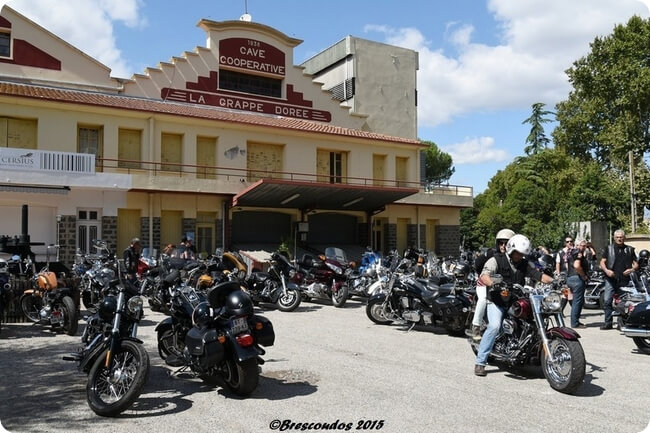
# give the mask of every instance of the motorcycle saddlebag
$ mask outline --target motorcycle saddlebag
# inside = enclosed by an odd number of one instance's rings
[[[626,322],[626,326],[641,327],[646,328],[650,328],[650,300],[642,303],[637,304]]]
[[[255,340],[259,345],[264,346],[272,346],[274,343],[275,335],[272,323],[268,318],[256,315],[251,318],[251,328],[254,335]]]
[[[432,306],[435,315],[441,317],[446,316],[444,317],[456,316],[462,314],[463,305],[461,301],[454,297],[448,296],[443,296],[435,299]]]
[[[191,356],[195,356],[200,358],[200,364],[203,368],[207,368],[220,362],[224,356],[224,347],[218,340],[217,330],[213,329],[206,329],[200,330],[194,327],[187,332],[185,339],[186,346]]]

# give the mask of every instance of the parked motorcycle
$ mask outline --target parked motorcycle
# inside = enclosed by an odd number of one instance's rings
[[[416,278],[413,274],[401,274],[394,271],[389,281],[387,291],[376,295],[369,299],[366,308],[366,314],[371,321],[378,324],[409,323],[413,325],[435,325],[445,327],[451,335],[463,335],[471,306],[469,298],[464,294],[462,289],[457,289],[452,285],[437,286],[433,284],[426,284],[425,280]]]
[[[49,325],[56,330],[62,330],[67,334],[71,336],[76,334],[78,327],[78,312],[72,296],[72,289],[61,286],[55,273],[50,271],[47,265],[36,274],[33,263],[29,257],[26,264],[33,274],[30,286],[20,297],[20,303],[23,314],[29,320],[35,323]]]
[[[246,280],[246,284],[247,290],[254,302],[266,302],[275,303],[279,310],[287,312],[293,311],[300,305],[301,299],[301,294],[298,285],[290,281],[296,273],[295,269],[284,255],[275,251],[271,256],[270,266],[267,272],[258,271],[252,272]]]
[[[618,328],[625,336],[632,338],[640,352],[650,354],[650,289],[650,271],[646,268],[637,273],[634,277],[636,284],[632,286],[622,288],[622,293],[614,295],[614,314],[617,318]]]
[[[171,317],[165,319],[156,328],[159,354],[171,367],[180,367],[179,372],[189,370],[208,383],[224,382],[229,389],[237,395],[246,396],[252,393],[258,385],[259,377],[259,366],[265,361],[260,357],[266,353],[260,346],[273,346],[275,336],[271,322],[266,318],[253,314],[253,306],[250,296],[242,290],[240,283],[236,281],[221,282],[203,293],[184,285],[174,287],[171,299]]]
[[[348,264],[345,252],[339,248],[327,247],[324,255],[320,255],[316,258],[307,254],[304,255],[301,261],[296,261],[296,273],[291,281],[295,283],[300,287],[303,297],[307,300],[312,298],[323,299],[331,299],[334,307],[343,307],[349,295],[349,289],[347,285],[347,278],[345,274]]]
[[[77,273],[82,272],[80,286],[82,304],[87,308],[93,308],[102,298],[102,293],[108,286],[109,282],[116,278],[116,273],[114,257],[110,252],[106,242],[98,239],[92,241],[93,246],[98,250],[97,253],[92,255],[78,256],[77,263],[74,268]]]
[[[87,404],[99,416],[113,417],[128,409],[141,394],[148,379],[150,366],[149,356],[143,346],[143,342],[137,338],[138,325],[143,316],[143,299],[137,287],[122,278],[118,270],[118,279],[112,280],[104,292],[102,298],[93,314],[87,318],[87,324],[81,339],[83,345],[78,351],[62,359],[77,362],[79,371],[89,374],[86,389]]]
[[[358,267],[350,267],[346,270],[347,284],[350,295],[360,297],[364,299],[368,297],[368,289],[377,279],[377,271],[381,261],[381,256],[368,247],[362,256],[361,261]]]
[[[489,289],[512,301],[511,306],[504,315],[503,322],[488,359],[512,366],[518,366],[527,364],[540,365],[547,380],[552,388],[562,393],[573,394],[583,382],[585,374],[586,364],[584,352],[579,340],[579,334],[571,328],[565,327],[561,312],[561,293],[552,285],[538,284],[534,287],[517,285],[510,286],[503,283],[501,277],[496,275],[491,278],[496,283]],[[471,347],[476,355],[480,342],[469,338]]]
[[[590,272],[589,279],[586,284],[584,299],[584,308],[591,309],[600,309],[604,307],[604,297],[605,275],[600,269]]]

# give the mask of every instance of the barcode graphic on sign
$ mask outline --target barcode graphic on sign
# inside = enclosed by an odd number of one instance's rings
[[[95,165],[95,155],[91,154],[77,154],[61,153],[41,152],[39,155],[39,168],[42,170],[75,173],[94,173]]]

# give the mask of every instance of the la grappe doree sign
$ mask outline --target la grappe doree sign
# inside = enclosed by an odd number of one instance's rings
[[[289,117],[327,122],[331,122],[331,113],[323,110],[312,109],[310,102],[297,98],[298,102],[289,99],[284,102],[271,101],[264,97],[257,98],[240,96],[227,91],[220,91],[218,87],[218,80],[214,74],[214,80],[204,80],[203,82],[209,81],[209,88],[199,91],[182,89],[162,88],[161,97],[165,100],[172,100],[181,102],[215,106],[230,109],[278,115]],[[219,41],[219,64],[225,67],[241,69],[284,78],[286,69],[284,52],[264,42],[245,38],[230,38]],[[300,102],[306,103],[310,106],[301,105]]]

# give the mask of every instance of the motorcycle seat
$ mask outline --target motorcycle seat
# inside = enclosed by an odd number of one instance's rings
[[[255,283],[262,283],[268,279],[269,279],[269,274],[266,272],[253,272],[255,273],[251,273],[250,277],[254,284]]]

